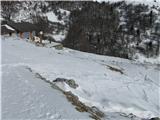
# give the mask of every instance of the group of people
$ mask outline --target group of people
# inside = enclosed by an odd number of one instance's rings
[[[41,43],[42,44],[43,35],[43,31],[40,31],[38,35],[40,36],[34,36],[34,39],[33,40],[37,43]]]

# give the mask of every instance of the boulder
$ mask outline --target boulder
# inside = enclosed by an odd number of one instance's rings
[[[78,83],[77,85],[73,79],[69,79],[71,80],[67,80],[66,83],[72,88],[76,89],[78,87]]]
[[[60,44],[58,44],[54,46],[56,48],[54,49],[61,50],[63,49],[63,46],[60,42]]]
[[[152,118],[149,120],[160,120],[160,118],[156,117]]]
[[[72,88],[76,89],[78,87],[78,83],[77,85],[76,82],[72,79],[59,78],[55,78],[57,79],[53,80],[53,82],[64,82],[70,86]]]

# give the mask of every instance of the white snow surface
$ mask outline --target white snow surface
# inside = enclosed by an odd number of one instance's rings
[[[10,119],[10,120],[14,119],[18,120],[19,119],[41,119],[45,120],[62,119],[74,119],[79,118],[83,119],[88,117],[86,113],[84,114],[80,113],[74,109],[74,108],[67,100],[63,94],[56,90],[48,86],[48,84],[43,81],[36,78],[35,75],[30,72],[26,68],[28,67],[21,65],[21,66],[13,64],[14,65],[9,65],[5,64],[7,65],[2,65],[2,75],[3,73],[2,80],[3,78],[2,85],[2,119]]]
[[[8,25],[6,24],[0,26],[5,26],[6,28],[11,30],[14,31],[16,30],[14,29]]]
[[[56,22],[60,22],[62,21],[58,20],[57,16],[52,12],[54,11],[49,11],[51,12],[46,13],[46,17],[47,16],[49,21]]]
[[[60,14],[62,15],[62,19],[60,20],[59,20],[57,15],[52,11],[47,12],[46,15],[49,21],[62,24],[65,25],[65,22],[68,21],[68,18],[70,14],[70,11],[65,10],[63,9],[59,9]]]
[[[143,54],[137,53],[133,56],[136,58],[135,60],[142,63],[147,63],[156,64],[160,64],[160,55],[156,56],[158,57],[154,57],[146,58]]]
[[[13,59],[10,62],[8,61],[2,63],[2,119],[5,120],[43,120],[64,119],[70,119],[68,120],[75,119],[89,119],[89,115],[86,113],[81,113],[75,110],[74,106],[71,105],[60,91],[54,89],[49,85],[43,81],[37,78],[36,78],[35,74],[31,72],[26,68],[30,67],[25,63],[19,62],[16,63],[16,59],[20,60],[22,56],[20,54],[20,59],[16,57],[16,56],[12,54]],[[4,53],[1,58],[6,60],[11,58],[11,56]],[[8,51],[9,54],[10,52],[11,48],[3,48],[2,52]],[[6,41],[2,38],[4,40],[1,40],[5,43],[6,42],[13,42],[13,44],[12,43],[7,47],[11,46],[10,47],[15,43],[12,41]],[[27,60],[32,60],[26,56],[24,59]],[[29,48],[30,45],[25,43],[20,41],[28,46],[25,47]],[[14,63],[9,63],[12,61]],[[27,53],[28,55],[31,53]],[[29,52],[27,49],[26,50]]]
[[[56,40],[54,41],[61,42],[65,39],[65,35],[63,34],[56,34],[52,36],[54,37],[53,38]]]
[[[24,68],[29,67],[35,72],[39,73],[48,80],[52,81],[58,78],[74,79],[79,86],[78,88],[74,89],[65,84],[59,86],[66,91],[71,91],[78,96],[81,101],[90,106],[96,106],[106,114],[109,120],[131,120],[118,114],[122,113],[126,115],[133,114],[140,118],[160,117],[160,102],[159,98],[160,94],[160,86],[159,75],[160,67],[156,64],[145,64],[120,58],[104,56],[81,52],[65,48],[62,50],[55,50],[54,48],[38,47],[31,43],[17,38],[6,38],[2,37],[2,73],[3,77],[2,84],[2,117],[7,118],[18,117],[16,118],[28,117],[30,116],[34,118],[46,118],[50,119],[59,117],[64,118],[69,115],[69,118],[73,118],[81,116],[86,117],[86,114],[78,113],[74,111],[72,106],[67,101],[62,94],[51,88],[48,88],[46,84],[35,77]],[[122,71],[124,74],[110,69],[109,66],[113,67]],[[66,108],[62,105],[68,106]],[[68,107],[70,111],[67,111]]]

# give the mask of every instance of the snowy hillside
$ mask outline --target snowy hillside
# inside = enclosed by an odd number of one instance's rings
[[[42,81],[35,77],[35,75],[30,72],[25,65],[6,64],[2,66],[3,73],[2,94],[2,119],[6,119],[10,120],[15,119],[15,120],[20,119],[43,119],[47,120],[58,119],[76,119],[77,117],[82,119],[87,118],[88,115],[84,113],[80,113],[74,109],[74,108],[71,104],[67,102],[67,100],[63,94],[56,90],[51,88],[48,84],[43,81]]]
[[[60,13],[58,14],[61,15],[61,19],[60,17],[61,20],[58,19],[58,15],[57,15],[52,11],[46,13],[46,15],[49,21],[62,24],[63,25],[65,25],[68,20],[69,22],[69,18],[70,12],[66,10],[62,9],[61,9],[56,10]]]
[[[61,92],[51,87],[47,82],[52,83],[58,78],[71,79],[75,81],[76,86],[75,88],[70,86],[64,81],[58,81],[53,83],[64,91],[71,91],[74,95],[78,96],[79,100],[89,107],[95,106],[97,108],[105,114],[101,119],[110,120],[135,120],[148,119],[154,117],[160,117],[160,108],[159,104],[160,88],[159,73],[160,69],[157,64],[144,64],[124,59],[119,58],[96,55],[77,51],[66,48],[62,50],[57,50],[54,48],[36,46],[32,43],[26,40],[21,40],[17,38],[8,38],[2,36],[2,118],[11,119],[49,119],[76,119],[89,119],[89,113],[76,111],[69,101],[65,97]],[[44,77],[47,81],[43,81]],[[42,77],[35,77],[38,75]]]
[[[47,39],[51,41],[62,42],[64,46],[74,49],[87,52],[124,58],[132,59],[137,58],[143,61],[149,62],[146,58],[153,59],[157,62],[159,56],[160,34],[160,0],[97,0],[100,2],[95,2],[96,0],[92,1],[76,1],[72,2],[64,1],[29,1],[13,2],[6,4],[2,2],[2,16],[5,23],[5,20],[20,22],[26,21],[35,24],[37,27],[37,35],[39,31],[43,31],[44,35],[44,39]]]
[[[148,5],[152,7],[154,5],[158,7],[160,6],[160,1],[158,0],[96,0],[94,1],[104,2],[102,1],[108,2],[112,2],[110,3],[117,2],[124,1],[129,4],[143,4]]]

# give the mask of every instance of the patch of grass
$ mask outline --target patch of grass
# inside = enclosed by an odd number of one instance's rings
[[[72,93],[70,91],[68,92],[63,91],[64,94],[68,100],[69,101],[73,104],[71,105],[77,106],[75,107],[77,111],[82,112],[86,112],[90,113],[90,116],[88,116],[96,120],[100,120],[104,117],[104,113],[94,106],[92,107],[90,107],[86,105],[80,101],[79,100],[77,96],[76,96]]]

